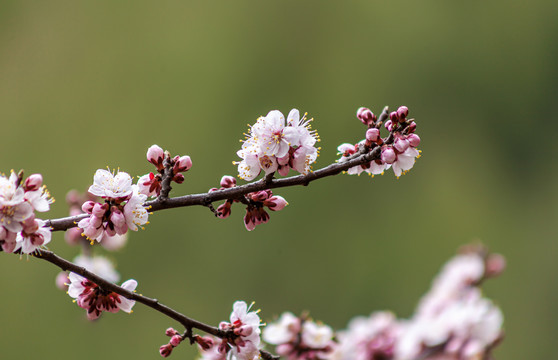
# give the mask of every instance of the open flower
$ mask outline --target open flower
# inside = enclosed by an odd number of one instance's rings
[[[132,307],[135,305],[135,301],[126,298],[114,292],[107,292],[93,282],[72,272],[69,275],[70,285],[69,283],[68,293],[72,298],[76,299],[78,306],[86,310],[88,319],[91,320],[97,319],[103,311],[115,313],[121,310],[128,313],[132,313]],[[130,279],[123,283],[121,287],[129,291],[134,291],[138,285],[136,280]]]
[[[96,170],[94,177],[94,183],[90,187],[88,191],[92,194],[103,198],[120,199],[127,199],[132,193],[132,179],[128,173],[124,172],[119,172],[115,174],[103,169]]]

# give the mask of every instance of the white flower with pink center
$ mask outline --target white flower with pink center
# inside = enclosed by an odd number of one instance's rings
[[[228,349],[225,343],[221,343],[221,352],[227,352],[230,348],[231,355],[240,360],[252,360],[259,356],[260,334],[260,319],[256,311],[250,311],[252,305],[248,306],[244,301],[238,301],[233,304],[233,311],[230,317],[230,323],[222,322],[219,326],[221,330],[230,331],[232,330],[237,337],[233,340],[228,340]]]
[[[129,229],[133,231],[137,231],[138,227],[144,225],[148,223],[148,214],[147,210],[143,205],[147,198],[147,196],[139,193],[139,189],[137,185],[132,185],[132,195],[124,207],[123,212],[124,217],[127,225]]]
[[[15,251],[21,249],[21,253],[29,254],[50,242],[51,238],[51,233],[50,228],[44,227],[45,221],[38,219],[34,219],[34,217],[30,217],[23,222],[23,230],[17,234]]]
[[[96,170],[94,177],[94,183],[90,187],[88,191],[92,194],[103,198],[118,199],[125,199],[132,195],[132,179],[128,173],[124,172],[119,172],[115,174],[103,169]]]
[[[297,128],[290,126],[285,127],[285,119],[282,113],[277,110],[271,110],[266,117],[259,118],[256,124],[252,129],[253,135],[257,140],[261,152],[265,155],[280,157],[284,156],[288,153],[290,146],[299,146],[299,134]]]
[[[17,232],[22,230],[22,222],[33,215],[33,206],[25,200],[25,191],[18,183],[18,175],[11,171],[10,177],[0,176],[0,226],[2,226],[9,232]]]
[[[414,165],[416,158],[420,157],[420,152],[416,149],[412,147],[408,147],[403,153],[397,154],[397,159],[393,162],[392,166],[395,176],[399,177],[409,171]]]
[[[285,312],[280,317],[277,322],[270,323],[264,328],[263,335],[263,339],[268,343],[274,345],[279,345],[291,342],[296,340],[297,336],[300,331],[300,327],[301,323],[300,319],[293,314],[289,312]]]
[[[135,301],[126,298],[116,293],[112,292],[108,293],[102,289],[95,283],[81,276],[71,272],[69,275],[70,284],[68,290],[68,295],[76,300],[78,306],[86,310],[88,319],[93,320],[99,317],[103,311],[115,313],[121,310],[128,313],[132,313],[132,308],[135,304]],[[137,286],[137,280],[129,279],[120,286],[129,291],[134,291]]]

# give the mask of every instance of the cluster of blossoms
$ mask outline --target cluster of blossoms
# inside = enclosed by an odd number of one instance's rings
[[[100,201],[99,197],[95,196],[88,192],[82,194],[75,190],[72,190],[67,193],[66,200],[69,206],[69,216],[75,216],[83,214],[82,206],[86,201],[98,202]],[[104,231],[98,243],[102,245],[106,250],[113,251],[123,248],[127,241],[128,235],[127,233],[110,235]],[[69,229],[65,233],[66,242],[70,245],[77,245],[84,241],[83,229],[79,227],[74,227]],[[83,266],[87,268],[87,266],[79,264]]]
[[[220,322],[219,329],[225,332],[226,336],[222,339],[209,337],[196,337],[195,339],[200,348],[201,355],[203,360],[229,360],[233,359],[244,360],[254,360],[260,358],[260,341],[261,325],[258,311],[250,311],[252,305],[248,306],[244,301],[238,301],[233,304],[233,310],[230,316],[230,322]]]
[[[90,216],[83,219],[76,225],[83,230],[83,236],[87,237],[93,244],[95,240],[99,243],[106,236],[124,235],[129,229],[137,232],[138,227],[148,223],[148,214],[147,210],[143,205],[148,196],[140,193],[138,186],[132,184],[132,179],[128,173],[123,172],[111,173],[110,171],[99,169],[94,176],[94,183],[89,188],[89,193],[104,199],[104,203],[97,202],[89,200],[82,205],[82,211],[90,215]]]
[[[431,290],[423,297],[413,317],[407,320],[399,320],[390,312],[376,312],[367,317],[357,317],[350,322],[347,330],[339,331],[334,342],[332,332],[329,327],[306,322],[289,313],[285,313],[274,323],[269,324],[264,330],[263,337],[265,341],[276,346],[276,352],[290,360],[328,359],[335,360],[414,360],[418,359],[441,360],[475,360],[491,358],[492,350],[502,337],[502,312],[489,300],[482,297],[478,286],[482,280],[500,274],[505,266],[503,258],[495,254],[488,255],[482,248],[469,248],[449,261],[435,279]]]
[[[317,323],[305,316],[298,317],[289,312],[284,312],[278,320],[279,321],[270,324],[264,329],[263,338],[267,343],[278,346],[276,348],[277,354],[284,357],[289,360],[313,360],[330,359],[338,345],[334,340],[334,333],[330,326]]]
[[[95,283],[81,276],[71,272],[68,277],[70,281],[68,285],[68,294],[77,301],[78,306],[86,310],[88,320],[94,320],[98,318],[104,310],[115,314],[120,310],[131,314],[135,302],[124,297],[114,292],[108,291],[104,289]],[[131,279],[124,282],[121,286],[124,290],[133,291],[137,288],[137,280]]]
[[[50,205],[54,200],[50,198],[50,194],[42,183],[43,180],[41,174],[34,174],[30,176],[23,182],[23,172],[16,174],[13,170],[8,178],[0,174],[0,251],[4,251],[9,253],[17,252],[29,254],[50,242],[51,238],[51,232],[48,227],[44,227],[45,221],[35,218],[34,211],[45,212],[50,209]]]
[[[170,153],[165,151],[157,145],[152,145],[147,152],[147,160],[156,167],[157,172],[155,175],[152,171],[148,174],[141,176],[138,181],[139,192],[149,197],[156,197],[161,194],[163,178],[167,176],[173,181],[179,184],[183,183],[184,179],[184,175],[182,173],[187,171],[192,167],[192,162],[189,156],[179,156],[171,157]],[[169,174],[165,174],[165,170],[169,172]]]
[[[239,177],[244,180],[249,181],[257,177],[262,170],[268,175],[277,171],[280,175],[286,176],[292,168],[302,174],[306,174],[311,170],[311,166],[317,159],[320,149],[315,147],[316,142],[320,141],[317,132],[311,129],[310,123],[313,119],[307,119],[305,113],[301,119],[298,109],[292,109],[288,115],[287,120],[279,110],[272,110],[264,117],[259,117],[255,124],[251,126],[241,149],[236,153],[243,161],[232,163],[238,166]]]
[[[344,162],[349,160],[358,154],[367,153],[380,146],[380,151],[377,157],[371,161],[351,168],[347,170],[347,174],[360,174],[364,171],[371,175],[383,174],[386,169],[392,168],[396,176],[398,177],[410,170],[421,153],[415,148],[420,144],[420,140],[419,136],[415,134],[416,126],[414,119],[407,119],[408,113],[408,108],[402,105],[398,110],[389,114],[389,120],[384,122],[387,118],[387,112],[382,113],[379,120],[368,108],[360,107],[357,112],[357,117],[367,128],[365,139],[356,144],[343,143],[338,148],[339,154],[343,155],[337,162]],[[379,135],[382,123],[390,134],[384,138]]]
[[[259,224],[267,223],[269,219],[269,214],[265,211],[264,207],[266,207],[273,211],[281,211],[288,203],[282,196],[274,196],[271,190],[267,189],[262,191],[252,192],[238,199],[227,199],[225,203],[221,204],[217,209],[218,218],[227,218],[231,213],[231,207],[234,202],[241,202],[247,205],[246,209],[246,213],[244,217],[244,223],[247,230],[252,231]],[[223,176],[220,182],[221,188],[214,188],[210,189],[210,192],[236,187],[236,179],[231,176]]]

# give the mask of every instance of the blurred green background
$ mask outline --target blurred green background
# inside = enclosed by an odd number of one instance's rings
[[[274,108],[287,113],[293,107],[309,112],[322,139],[322,151],[315,168],[325,166],[337,158],[336,147],[342,143],[361,140],[365,129],[353,115],[363,105],[378,113],[384,105],[407,105],[417,121],[423,155],[409,174],[396,181],[391,171],[381,178],[335,176],[301,187],[277,190],[291,204],[283,211],[271,214],[271,222],[247,233],[242,223],[243,207],[235,206],[231,218],[219,221],[205,208],[184,208],[155,213],[147,230],[132,234],[125,250],[110,255],[124,279],[138,279],[140,292],[212,325],[228,317],[234,300],[255,300],[265,321],[285,310],[310,310],[312,316],[340,329],[354,316],[388,308],[407,318],[439,269],[460,245],[479,239],[508,258],[508,268],[502,278],[486,283],[485,293],[503,308],[507,338],[494,354],[499,359],[547,359],[556,356],[555,338],[558,333],[557,234],[557,169],[552,159],[558,149],[551,135],[558,128],[555,107],[558,91],[558,3],[554,1],[260,1],[4,1],[0,2],[0,116],[2,127],[1,171],[24,168],[28,174],[40,172],[56,201],[47,217],[66,217],[65,193],[72,188],[86,190],[96,169],[111,166],[138,176],[152,170],[145,158],[146,149],[155,142],[173,154],[190,155],[194,164],[183,185],[175,186],[174,195],[204,192],[217,185],[222,174],[237,175],[232,162],[247,124]],[[178,324],[137,303],[133,315],[110,313],[94,324],[85,320],[85,312],[53,285],[58,269],[45,262],[1,253],[0,359],[158,359],[158,347],[168,341],[163,330]],[[78,248],[66,246],[62,233],[56,233],[49,248],[70,259],[78,253]],[[185,345],[175,349],[174,358],[195,358],[195,348]]]

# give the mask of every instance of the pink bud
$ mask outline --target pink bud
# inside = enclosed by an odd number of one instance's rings
[[[25,184],[25,190],[28,191],[34,191],[40,188],[42,184],[43,179],[41,175],[39,174],[32,174],[26,179]]]
[[[408,108],[405,106],[400,106],[397,111],[397,114],[400,119],[400,122],[403,122],[408,115]]]
[[[283,197],[279,196],[273,196],[267,200],[264,201],[264,205],[268,207],[269,207],[270,210],[275,211],[279,211],[283,209],[284,207],[288,205],[288,203]]]
[[[364,124],[370,126],[374,124],[377,119],[370,109],[363,107],[362,107],[357,110],[357,118]]]
[[[224,321],[219,324],[219,328],[222,330],[229,330],[231,328],[231,324],[227,322],[224,322]]]
[[[166,357],[170,356],[171,353],[173,348],[171,344],[168,344],[161,346],[159,350],[160,354],[162,357]]]
[[[210,337],[204,337],[196,336],[195,339],[198,344],[203,350],[207,350],[211,348],[213,346],[214,342]]]
[[[412,147],[417,147],[420,143],[420,138],[418,135],[414,134],[411,134],[407,136],[407,139],[409,143]]]
[[[222,204],[217,208],[217,212],[219,213],[218,217],[223,219],[228,217],[231,213],[231,206],[232,204],[228,201],[226,201],[226,202]]]
[[[391,112],[389,116],[390,116],[390,120],[394,123],[397,123],[399,121],[399,117],[397,112]]]
[[[171,337],[175,335],[179,334],[179,332],[173,328],[172,327],[168,327],[170,328],[167,328],[165,333],[167,337],[168,336]]]
[[[179,184],[183,183],[185,178],[184,179],[184,175],[180,173],[176,173],[173,177],[172,181],[173,181]]]
[[[504,257],[500,254],[490,254],[486,260],[485,276],[490,277],[494,277],[500,275],[504,270],[506,266],[506,261]]]
[[[267,191],[263,190],[261,191],[251,193],[251,199],[255,201],[262,202],[266,200],[270,197],[270,195]]]
[[[92,209],[92,215],[99,218],[102,218],[107,210],[109,205],[105,203],[106,204],[95,203]]]
[[[95,202],[91,201],[87,201],[82,205],[81,209],[84,210],[82,211],[88,214],[91,214],[93,209],[96,204]]]
[[[369,128],[366,133],[366,139],[371,142],[375,142],[378,140],[380,133],[379,129],[375,128]]]
[[[414,133],[416,129],[416,124],[413,120],[413,122],[411,122],[407,128],[409,132],[410,133]]]
[[[384,125],[387,130],[391,132],[393,128],[393,124],[391,120],[389,120],[385,122]]]
[[[400,136],[397,136],[393,146],[399,153],[402,153],[406,151],[409,147],[409,141],[406,139]]]
[[[188,171],[192,166],[192,162],[189,156],[183,156],[177,159],[175,158],[176,160],[174,164],[173,170],[175,174],[178,173]]]
[[[387,164],[391,164],[395,162],[396,158],[396,156],[395,152],[392,147],[386,146],[382,149],[381,157],[382,161]]]
[[[231,188],[236,186],[236,178],[235,178],[232,176],[224,175],[226,176],[223,176],[220,182],[220,186],[224,188]]]
[[[122,235],[126,233],[128,229],[127,223],[123,213],[117,208],[114,205],[111,210],[110,220],[114,226],[114,230],[115,230],[117,234]]]
[[[182,341],[183,340],[181,335],[175,335],[171,337],[170,344],[175,347],[179,345]]]
[[[238,335],[242,336],[246,336],[244,337],[251,335],[253,331],[253,327],[251,326],[246,325],[244,326],[243,326],[236,330],[240,330],[238,331]],[[236,331],[235,332],[236,334]]]
[[[147,154],[147,160],[157,167],[158,170],[162,170],[164,167],[163,165],[164,153],[163,149],[157,145],[153,145],[148,149]]]

